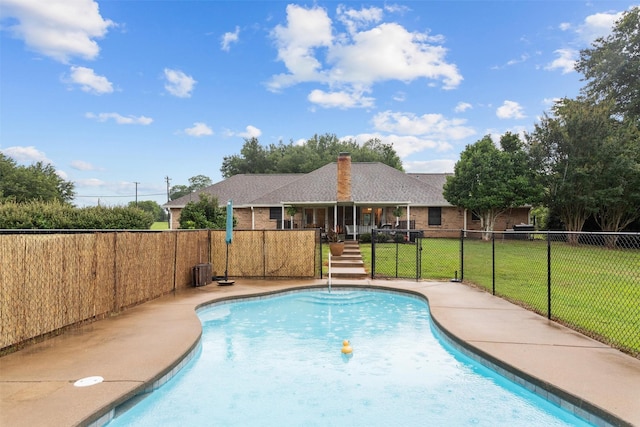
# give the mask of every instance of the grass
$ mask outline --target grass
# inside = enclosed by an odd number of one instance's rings
[[[560,242],[553,242],[551,248],[551,318],[602,341],[638,356],[640,355],[640,256],[640,251],[612,249],[586,245],[573,246]],[[497,294],[543,315],[547,315],[548,280],[547,265],[547,246],[545,241],[513,241],[495,243],[495,290]],[[478,241],[465,241],[465,280],[492,291],[491,243]]]
[[[569,326],[585,334],[628,352],[636,357],[640,356],[640,270],[640,251],[611,249],[588,245],[571,246],[563,242],[551,242],[551,319]],[[493,277],[492,253],[495,249],[495,294],[547,317],[548,301],[547,243],[543,240],[526,241],[496,240],[494,248],[490,242],[469,239],[464,242],[464,281],[492,292]],[[416,245],[388,243],[376,245],[376,277],[416,278],[417,265],[421,265],[421,279],[448,280],[454,277],[456,270],[460,276],[460,242],[455,239],[424,239],[419,264],[416,253]],[[366,271],[371,272],[371,244],[360,244]],[[326,255],[324,264],[326,272]]]
[[[151,225],[150,229],[153,230],[160,230],[169,229],[169,226],[166,220],[161,222],[155,222]]]

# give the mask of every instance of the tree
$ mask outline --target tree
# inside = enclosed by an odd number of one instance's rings
[[[212,181],[209,177],[202,175],[197,175],[188,179],[189,183],[189,187],[191,191],[197,191],[205,188],[211,185],[212,185]]]
[[[226,209],[219,206],[217,198],[205,194],[201,194],[198,202],[190,202],[182,209],[180,217],[180,228],[185,229],[205,229],[209,228],[216,229],[224,229],[226,226]]]
[[[189,187],[185,185],[175,185],[170,188],[169,195],[170,200],[175,200],[191,193],[191,191]]]
[[[46,164],[42,162],[37,162],[29,166],[20,166],[12,159],[0,153],[0,201],[5,200],[10,200],[21,203],[33,200],[50,201],[57,201],[66,203],[70,203],[75,195],[74,190],[74,184],[61,178],[51,164]]]
[[[201,190],[213,184],[209,177],[202,175],[197,175],[188,179],[190,185],[176,185],[171,187],[169,191],[169,199],[174,200],[199,190]]]
[[[630,121],[620,121],[613,115],[611,103],[607,101],[596,103],[584,98],[573,100],[564,98],[552,108],[553,117],[545,113],[540,123],[535,125],[534,132],[527,136],[531,157],[542,183],[547,190],[545,202],[552,212],[557,212],[567,231],[582,231],[585,221],[594,214],[604,231],[617,231],[637,217],[640,186],[638,182],[640,150],[637,125]],[[570,234],[569,243],[577,243],[577,237]]]
[[[238,174],[279,173],[308,173],[336,160],[340,152],[349,152],[353,161],[358,162],[381,162],[402,171],[401,161],[391,144],[385,144],[377,139],[372,139],[361,145],[353,140],[339,140],[334,134],[314,135],[314,136],[302,144],[291,142],[287,144],[272,144],[267,147],[261,146],[257,138],[246,139],[241,151],[241,155],[225,156],[220,171],[225,178]]]
[[[630,122],[614,123],[612,130],[606,139],[601,142],[597,161],[592,161],[593,176],[597,178],[595,193],[598,209],[594,218],[602,231],[619,232],[640,217],[640,131],[637,125]],[[608,239],[609,246],[615,246],[615,239]]]
[[[249,139],[245,139],[245,143],[241,149],[241,155],[224,156],[221,171],[225,178],[238,174],[253,173],[269,173],[267,157],[267,151],[260,144],[257,138],[253,137]]]
[[[484,241],[488,240],[494,228],[496,219],[501,213],[510,208],[514,208],[538,201],[541,196],[541,186],[535,183],[534,176],[529,167],[528,158],[523,148],[523,143],[517,135],[507,133],[501,137],[500,143],[502,150],[498,149],[494,144],[490,136],[486,136],[472,145],[468,145],[462,153],[460,160],[455,164],[453,176],[448,176],[444,188],[444,198],[452,204],[470,210],[480,218]]]
[[[148,201],[129,202],[128,205],[129,208],[137,208],[149,213],[153,216],[154,221],[164,221],[168,218],[166,212],[156,201],[146,200]]]
[[[612,33],[606,38],[598,38],[592,43],[592,47],[581,51],[580,58],[575,67],[577,71],[583,74],[587,84],[582,92],[596,100],[611,99],[614,103],[614,111],[636,121],[640,120],[640,7],[636,6],[623,14],[620,20],[616,22]]]

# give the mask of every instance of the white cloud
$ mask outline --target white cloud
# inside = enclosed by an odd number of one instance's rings
[[[513,101],[505,100],[502,106],[497,108],[496,113],[497,117],[501,119],[521,119],[526,117],[523,113],[523,109],[521,105]]]
[[[174,70],[166,68],[164,70],[164,75],[167,82],[165,85],[165,89],[171,94],[177,97],[186,98],[190,97],[196,83],[196,80],[179,70]]]
[[[344,108],[342,109],[357,107],[372,107],[374,104],[374,99],[370,97],[366,97],[361,93],[349,93],[345,91],[327,92],[317,89],[311,92],[308,96],[308,99],[311,103],[319,105],[325,108]]]
[[[79,66],[72,66],[71,69],[70,82],[79,85],[83,91],[90,93],[98,94],[113,93],[113,88],[112,83],[105,77],[96,75],[93,69]]]
[[[314,92],[315,97],[325,94],[322,99],[329,93],[354,94],[370,92],[373,85],[379,82],[394,80],[409,82],[422,78],[432,81],[441,81],[443,89],[453,89],[461,83],[462,77],[455,64],[448,63],[445,58],[447,50],[438,44],[443,37],[430,35],[426,32],[411,32],[397,23],[378,23],[382,18],[382,10],[374,7],[357,10],[348,9],[342,6],[338,8],[338,17],[349,29],[348,33],[339,33],[324,9],[316,6],[308,9],[297,5],[288,5],[286,25],[277,25],[272,32],[278,51],[278,59],[283,62],[288,72],[273,76],[267,85],[270,90],[277,91],[302,82],[318,83],[329,87],[329,92]],[[345,108],[345,102],[337,102],[336,106]],[[352,106],[360,107],[362,103],[355,102]]]
[[[491,69],[494,70],[499,70],[519,64],[527,61],[530,59],[530,55],[526,53],[522,54],[521,54],[519,58],[511,59],[507,61],[504,65],[500,65],[492,66]]]
[[[221,39],[221,49],[225,51],[229,51],[230,49],[230,45],[233,43],[237,43],[239,39],[240,28],[236,25],[235,32],[225,32]]]
[[[88,178],[90,179],[85,179],[75,180],[75,182],[77,186],[86,187],[101,187],[106,185],[106,182],[95,178]]]
[[[553,70],[560,69],[563,74],[567,74],[575,71],[574,66],[577,59],[579,55],[578,51],[574,49],[558,49],[554,52],[558,57],[545,67],[546,70]]]
[[[355,84],[369,85],[377,82],[389,80],[397,80],[409,82],[419,78],[425,78],[431,80],[442,80],[444,89],[453,89],[461,83],[462,77],[459,73],[456,66],[445,61],[446,49],[441,46],[429,43],[434,40],[426,33],[412,33],[396,23],[383,23],[375,28],[355,34],[352,39],[352,43],[343,43],[332,46],[327,56],[328,62],[334,65],[329,73],[331,81]]]
[[[262,131],[256,127],[252,126],[253,125],[249,125],[245,127],[245,132],[238,133],[237,135],[242,137],[245,138],[251,138],[255,137],[256,138],[262,135]]]
[[[510,66],[525,62],[530,58],[529,54],[523,54],[517,59],[513,59],[508,61],[506,65],[509,66]]]
[[[623,12],[618,12],[614,13],[597,13],[586,17],[583,24],[580,25],[576,30],[576,32],[580,37],[584,43],[589,44],[599,37],[605,37],[610,34],[616,21],[622,17]]]
[[[459,102],[454,109],[455,112],[458,113],[464,112],[469,109],[471,109],[473,108],[471,104],[466,102]]]
[[[412,113],[384,111],[375,115],[373,119],[373,123],[376,130],[392,133],[397,133],[405,135],[416,135],[427,136],[431,139],[452,140],[458,140],[463,139],[475,134],[475,130],[471,127],[465,126],[466,120],[462,119],[447,119],[440,114],[426,114],[419,116]]]
[[[550,107],[556,104],[561,98],[545,98],[542,100],[542,104],[547,107]]]
[[[47,163],[49,164],[53,162],[46,157],[45,153],[37,149],[33,146],[13,146],[0,150],[0,151],[7,156],[12,158],[18,162],[24,163],[39,162]]]
[[[85,117],[90,119],[94,119],[100,122],[105,122],[110,119],[114,120],[118,124],[129,124],[148,125],[152,123],[154,119],[143,116],[139,116],[137,117],[132,115],[128,116],[123,116],[118,113],[102,113],[96,114],[89,112],[85,113]]]
[[[351,9],[347,8],[343,5],[339,5],[337,9],[338,20],[344,24],[350,34],[354,33],[359,29],[380,22],[383,16],[383,10],[377,7],[363,8],[360,10]]]
[[[443,152],[451,150],[453,147],[449,140],[433,138],[429,135],[400,135],[392,133],[386,134],[377,132],[375,133],[364,133],[356,135],[343,137],[342,139],[352,139],[361,144],[371,139],[378,139],[385,144],[391,144],[399,157],[404,158],[414,153],[421,152],[425,150],[433,150],[437,152]]]
[[[579,49],[574,46],[578,45],[588,47],[594,41],[600,37],[605,37],[610,35],[615,24],[622,16],[624,12],[604,12],[593,14],[586,17],[582,23],[578,25],[574,25],[564,22],[559,25],[559,29],[566,32],[572,30],[577,37],[572,44],[573,47],[564,47],[554,51],[556,58],[552,62],[545,66],[545,70],[560,70],[564,75],[575,71],[574,67],[579,55]]]
[[[404,158],[414,153],[429,150],[439,152],[445,152],[453,149],[453,142],[462,140],[477,133],[474,129],[465,125],[466,119],[448,119],[439,114],[426,114],[419,116],[412,113],[386,111],[376,114],[372,119],[375,132],[342,137],[345,139],[353,139],[360,143],[365,143],[368,139],[376,138],[386,144],[391,144],[399,157]]]
[[[393,95],[392,99],[397,102],[402,102],[406,101],[406,93],[402,91],[400,91]]]
[[[208,136],[213,134],[213,130],[209,126],[204,123],[200,122],[196,122],[191,128],[186,128],[184,131],[187,135],[195,137]]]
[[[567,31],[571,29],[572,27],[573,26],[569,23],[564,22],[566,23],[562,23],[559,25],[559,29],[562,31]]]
[[[75,160],[70,163],[70,166],[74,169],[82,171],[92,171],[101,170],[90,163],[80,160]]]
[[[434,159],[436,160],[418,161],[403,161],[403,166],[406,172],[413,173],[453,173],[456,160],[446,159]]]
[[[28,48],[66,64],[71,57],[79,57],[90,60],[96,58],[99,53],[100,49],[95,39],[104,37],[110,27],[115,25],[112,21],[105,19],[100,15],[98,2],[91,0],[46,0],[2,0],[2,16],[15,18],[17,22],[6,27],[16,38],[23,39]]]
[[[304,81],[318,81],[324,79],[320,72],[323,65],[314,56],[314,49],[332,46],[332,24],[324,9],[317,7],[307,9],[291,4],[286,7],[287,15],[287,26],[277,25],[272,32],[278,49],[278,59],[284,63],[290,74],[274,76],[269,88],[275,90]]]

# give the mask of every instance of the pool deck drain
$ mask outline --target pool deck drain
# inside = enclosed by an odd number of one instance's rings
[[[201,327],[194,309],[215,299],[275,292],[283,290],[316,286],[326,288],[326,281],[282,281],[238,280],[234,286],[226,287],[211,285],[184,290],[135,307],[116,316],[89,324],[0,358],[0,425],[35,426],[103,425],[113,414],[114,408],[140,393],[161,385],[181,368],[185,356],[192,354],[198,343]],[[640,426],[640,360],[625,354],[487,293],[459,283],[398,281],[343,280],[334,282],[333,286],[367,287],[404,290],[427,297],[433,319],[457,341],[473,346],[508,376],[514,369],[522,372],[539,393],[580,415],[588,417],[583,407],[597,408],[613,424]],[[74,383],[97,373],[105,380],[87,387],[75,387]],[[560,402],[549,390],[559,390],[567,399]]]

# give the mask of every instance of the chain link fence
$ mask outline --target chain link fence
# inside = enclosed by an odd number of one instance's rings
[[[640,357],[640,233],[577,233],[555,232],[498,232],[488,233],[465,231],[461,240],[462,277],[465,283],[473,284],[591,337],[628,353],[635,357]]]
[[[585,233],[518,231],[491,232],[450,230],[445,235],[440,229],[436,238],[421,230],[374,230],[371,239],[371,251],[367,250],[368,241],[360,244],[365,264],[371,265],[371,277],[377,279],[458,280],[476,286],[636,357],[640,359],[640,233]]]
[[[460,274],[460,230],[439,230],[436,238],[426,230],[404,229],[373,229],[371,236],[371,254],[370,259],[372,278],[382,279],[389,278],[447,280],[455,278]]]

